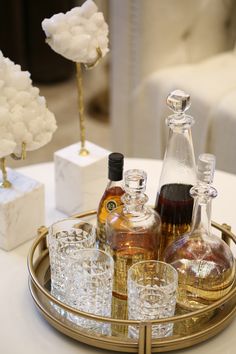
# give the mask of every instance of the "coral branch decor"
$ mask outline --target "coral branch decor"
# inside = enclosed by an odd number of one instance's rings
[[[98,11],[96,4],[92,0],[88,0],[80,7],[76,7],[72,9],[65,14],[61,13],[53,15],[50,19],[44,19],[42,23],[42,27],[45,32],[47,38],[46,41],[53,50],[64,57],[76,63],[78,98],[78,104],[80,124],[80,136],[81,144],[80,155],[85,157],[89,153],[85,146],[84,102],[83,95],[82,72],[82,64],[87,69],[93,68],[99,61],[109,51],[108,46],[108,26],[105,21],[102,13]]]
[[[30,151],[38,149],[48,143],[51,139],[53,134],[57,127],[54,115],[47,109],[45,98],[39,95],[39,89],[33,86],[30,77],[30,73],[26,71],[21,71],[21,66],[14,64],[9,58],[5,58],[0,50],[0,166],[2,173],[2,182],[0,186],[3,188],[11,188],[11,182],[7,180],[6,157],[10,155],[13,159],[25,159],[26,155],[26,151]]]

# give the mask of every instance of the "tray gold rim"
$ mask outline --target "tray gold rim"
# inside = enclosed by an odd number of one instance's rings
[[[34,242],[29,252],[27,261],[29,273],[29,286],[32,297],[36,305],[45,318],[51,325],[64,334],[84,343],[100,348],[114,351],[133,352],[143,353],[148,351],[139,349],[140,343],[128,339],[123,341],[117,337],[111,336],[95,336],[77,329],[77,330],[64,323],[54,316],[43,304],[38,293],[40,294],[50,302],[51,301],[66,310],[84,317],[97,320],[103,322],[119,324],[140,324],[147,328],[154,324],[169,322],[176,322],[188,319],[194,316],[198,316],[234,301],[234,306],[227,311],[226,307],[220,314],[220,320],[214,323],[210,327],[180,338],[165,339],[157,340],[152,340],[151,346],[152,352],[156,352],[160,349],[164,352],[188,347],[204,341],[214,336],[228,325],[233,319],[236,309],[236,285],[228,294],[218,301],[204,309],[192,312],[187,314],[176,316],[170,318],[141,323],[138,321],[124,320],[120,320],[93,315],[79,311],[61,302],[52,296],[38,281],[36,273],[36,269],[40,264],[41,258],[46,257],[48,253],[48,249],[41,247],[41,255],[34,263],[34,254],[38,246],[42,243],[46,246],[46,237],[48,230],[45,226],[39,229],[39,236]],[[227,243],[230,238],[236,245],[236,238],[226,225],[222,226],[212,221],[212,225],[221,232]],[[91,216],[97,214],[94,210],[73,215],[73,217],[80,218]]]

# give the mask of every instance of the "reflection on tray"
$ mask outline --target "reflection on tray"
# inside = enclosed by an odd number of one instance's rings
[[[99,330],[99,326],[97,326],[97,330],[93,330],[82,327],[76,323],[76,317],[70,313],[64,310],[54,303],[50,302],[51,311],[52,311],[55,317],[64,323],[66,323],[72,328],[76,328],[89,333],[92,333],[99,336],[102,335],[118,337],[123,339],[125,338],[131,340],[128,336],[128,325],[123,325],[113,324],[104,330]],[[212,311],[206,312],[205,316],[195,316],[190,318],[183,321],[178,322],[174,324],[173,334],[170,338],[174,339],[180,337],[196,333],[202,330],[203,326],[212,322],[214,322],[216,317],[219,317],[220,313],[223,311],[225,306],[221,306],[220,308]],[[127,318],[127,302],[125,305],[123,301],[119,302],[119,298],[113,297],[112,304],[112,312],[113,318]],[[44,288],[51,292],[50,265],[46,271],[44,276],[43,283]],[[176,312],[176,316],[186,314],[187,312],[177,306]],[[116,316],[115,314],[119,314]]]

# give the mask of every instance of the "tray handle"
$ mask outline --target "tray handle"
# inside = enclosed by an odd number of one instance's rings
[[[45,237],[43,237],[40,242],[38,248],[39,248],[39,252],[41,253],[47,249],[47,238]],[[37,231],[37,233],[38,237],[46,235],[48,233],[48,229],[47,227],[43,225],[44,226],[39,227]]]
[[[139,333],[138,350],[138,354],[151,354],[152,344],[152,324],[147,322],[142,322],[139,327]]]
[[[230,248],[230,239],[227,233],[223,231],[222,232],[222,240],[226,242],[226,243]],[[231,230],[231,226],[227,225],[229,224],[223,223],[222,226],[224,229],[230,232]]]

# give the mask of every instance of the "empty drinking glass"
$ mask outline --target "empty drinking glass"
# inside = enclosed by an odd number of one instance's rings
[[[170,265],[163,262],[155,261],[143,261],[135,264],[128,270],[128,311],[129,319],[142,321],[151,320],[155,320],[168,317],[173,316],[175,312],[176,300],[176,294],[178,282],[178,275],[176,270]],[[157,338],[166,337],[172,335],[173,329],[173,323],[162,323],[164,324],[152,325],[152,337]],[[129,336],[132,338],[138,338],[139,334],[139,330],[138,326],[129,326]]]
[[[64,303],[65,297],[65,292],[66,270],[68,262],[68,257],[75,255],[78,250],[85,248],[91,248],[95,247],[96,231],[94,226],[83,220],[74,218],[69,218],[58,221],[49,228],[48,241],[51,275],[51,294]]]
[[[85,249],[77,252],[74,257],[70,257],[69,262],[65,301],[69,305],[81,311],[90,313],[101,316],[110,317],[111,315],[112,287],[113,282],[114,262],[112,257],[103,251],[96,249]],[[79,326],[104,334],[109,334],[109,324],[87,319],[76,315],[70,314],[70,319]]]

